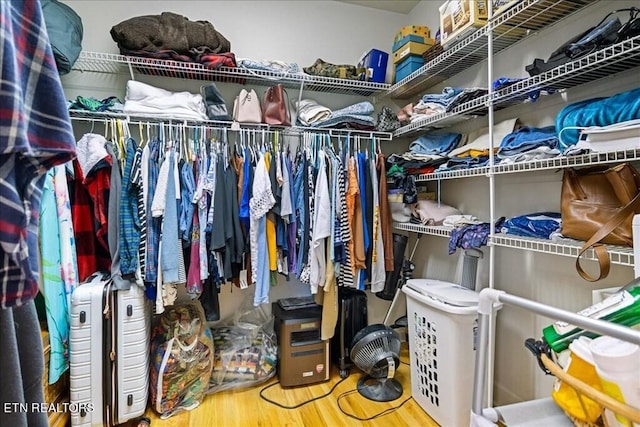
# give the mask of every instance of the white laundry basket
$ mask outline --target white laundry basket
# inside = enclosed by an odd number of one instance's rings
[[[476,343],[478,293],[452,283],[428,279],[411,279],[401,288],[407,297],[407,309],[412,392],[412,396],[427,413],[439,424],[444,427],[465,427],[469,425],[469,418],[473,389],[475,349]]]

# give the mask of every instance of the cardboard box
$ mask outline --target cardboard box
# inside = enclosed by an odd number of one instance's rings
[[[426,36],[420,35],[410,34],[398,40],[393,43],[392,52],[394,52],[398,50],[403,47],[406,43],[410,42],[425,43]]]
[[[386,78],[386,72],[389,54],[376,49],[371,49],[362,56],[358,64],[358,68],[367,68],[367,80],[373,82],[384,83]]]
[[[393,53],[393,63],[397,64],[409,55],[415,55],[422,56],[433,44],[432,39],[428,39],[430,44],[419,43],[415,42],[410,42],[406,43],[403,47]]]
[[[487,0],[447,0],[440,8],[440,30],[441,44],[445,47],[453,42],[466,36],[486,24],[488,17]]]
[[[444,48],[449,47],[456,42],[469,35],[486,24],[488,20],[488,10],[489,0],[446,0],[444,4],[439,8],[440,12],[440,31],[441,43]],[[520,0],[492,0],[493,17],[505,11]],[[516,32],[512,31],[514,37],[521,37],[525,30],[517,30]],[[497,32],[507,31],[508,27],[500,27]]]
[[[409,35],[415,35],[422,36],[426,38],[430,37],[430,29],[426,26],[405,26],[400,29],[396,34],[394,38],[394,43],[405,37]]]
[[[423,58],[420,56],[413,55],[409,55],[406,57],[395,66],[395,70],[394,83],[396,83],[408,76],[413,72],[421,68],[424,64]]]

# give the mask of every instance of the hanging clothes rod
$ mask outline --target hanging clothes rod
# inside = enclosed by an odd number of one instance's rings
[[[231,132],[248,131],[264,132],[267,134],[299,135],[304,133],[321,134],[327,134],[333,137],[343,137],[358,136],[362,138],[369,138],[381,141],[391,141],[393,133],[387,132],[366,131],[349,129],[337,129],[293,126],[295,127],[280,127],[264,124],[240,124],[241,128],[239,130],[232,126],[233,122],[221,121],[213,121],[199,122],[188,120],[164,120],[153,117],[131,119],[131,117],[121,113],[89,113],[71,110],[70,115],[71,121],[80,121],[98,123],[104,124],[111,120],[124,120],[130,125],[157,125],[162,124],[175,126],[176,125],[182,126],[186,128],[194,128],[212,130],[221,130],[226,129]]]

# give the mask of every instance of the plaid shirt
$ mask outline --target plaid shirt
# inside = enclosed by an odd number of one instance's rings
[[[56,165],[69,161],[75,154],[75,143],[63,93],[48,38],[39,0],[31,1],[0,2],[0,42],[2,46],[0,85],[0,195],[2,216],[0,226],[0,308],[22,305],[34,298],[38,291],[38,216],[45,172]]]
[[[138,189],[132,181],[131,174],[137,149],[137,143],[130,137],[127,141],[126,152],[126,158],[122,181],[122,188],[120,204],[120,245],[121,271],[124,276],[134,274],[138,266],[138,254],[140,243],[140,221],[138,207]]]

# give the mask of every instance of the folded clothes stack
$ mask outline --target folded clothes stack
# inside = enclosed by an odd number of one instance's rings
[[[123,111],[126,114],[152,115],[157,118],[195,120],[207,120],[208,118],[202,96],[199,94],[194,94],[187,92],[173,92],[162,89],[136,81],[127,81],[125,101]]]
[[[297,112],[297,124],[300,126],[305,126],[321,128],[347,128],[363,130],[375,130],[375,124],[373,116],[374,108],[370,102],[366,101],[357,103],[335,111],[321,105],[314,100],[304,99],[299,102],[293,102]]]

